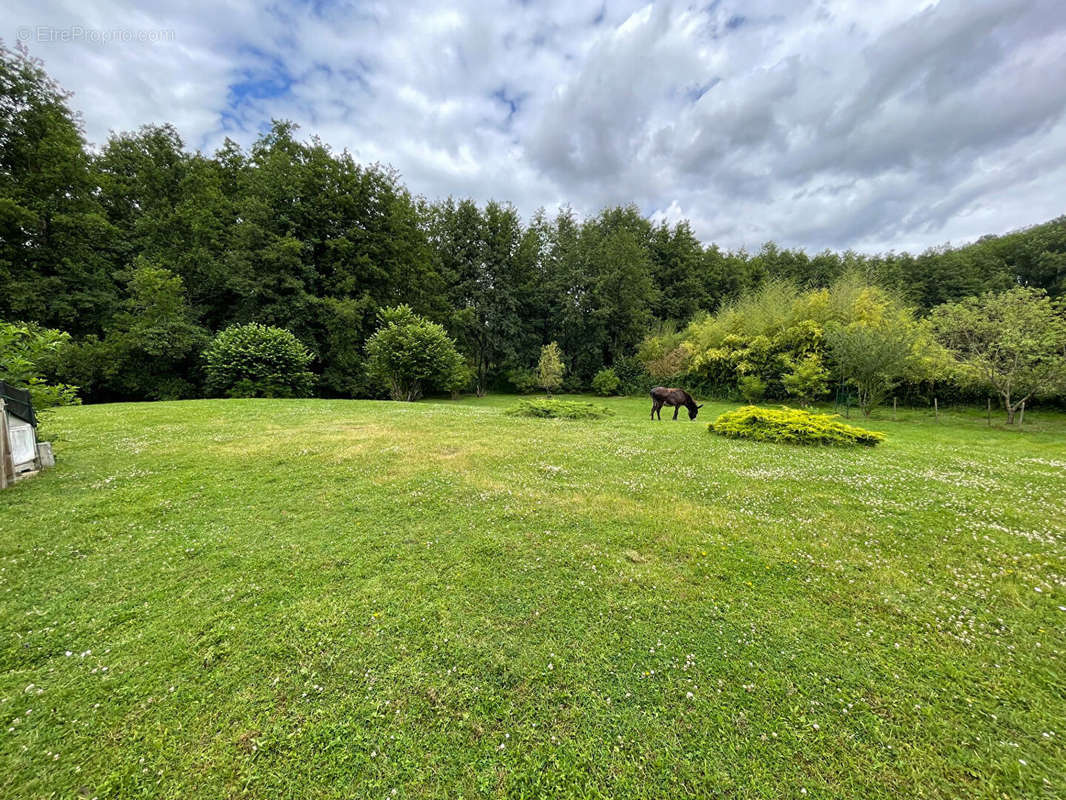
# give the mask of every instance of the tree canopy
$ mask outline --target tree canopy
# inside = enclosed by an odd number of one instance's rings
[[[480,392],[526,385],[544,344],[557,342],[563,355],[566,389],[588,388],[601,369],[613,368],[625,391],[679,374],[709,390],[734,390],[741,376],[760,380],[770,398],[821,393],[818,364],[828,370],[827,329],[863,291],[889,291],[920,318],[941,304],[1020,286],[1043,290],[1051,300],[1066,294],[1066,217],[961,247],[938,247],[919,253],[808,253],[769,242],[755,252],[727,251],[697,239],[688,221],[652,223],[633,205],[612,206],[584,219],[569,208],[524,219],[507,201],[480,204],[466,198],[418,198],[387,165],[364,164],[280,119],[246,148],[228,140],[214,153],[191,152],[173,126],[161,123],[114,134],[98,150],[88,147],[69,97],[25,51],[0,49],[0,319],[70,333],[63,355],[50,360],[51,381],[77,384],[87,401],[197,396],[207,390],[201,354],[211,337],[231,326],[253,323],[287,329],[306,348],[316,393],[326,396],[374,396],[378,383],[369,371],[366,348],[382,309],[400,306],[443,327],[469,368],[469,388]],[[923,381],[909,367],[902,384],[912,391]]]
[[[1061,303],[1053,304],[1043,290],[1017,287],[1001,294],[989,293],[936,308],[930,318],[933,330],[957,360],[963,378],[998,393],[1003,401],[1009,423],[1013,423],[1017,410],[1034,397],[1043,397],[1066,392],[1066,307]]]

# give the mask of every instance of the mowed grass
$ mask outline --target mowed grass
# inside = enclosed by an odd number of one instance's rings
[[[1066,791],[1066,676],[1064,668],[1066,489],[1066,415],[1027,414],[1025,432],[985,426],[983,414],[884,413],[867,425],[889,435],[877,449],[812,449],[734,441],[710,435],[703,424],[731,406],[708,403],[697,422],[649,422],[646,399],[611,399],[614,418],[585,422],[510,418],[501,413],[515,398],[408,404],[354,401],[204,401],[67,408],[48,419],[60,466],[0,495],[0,796],[13,798],[710,797],[1062,797]]]

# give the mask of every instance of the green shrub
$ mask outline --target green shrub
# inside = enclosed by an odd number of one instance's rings
[[[558,391],[563,393],[574,394],[585,394],[591,389],[588,377],[577,372],[567,371],[564,375],[562,384]]]
[[[455,341],[449,337],[442,326],[414,313],[408,305],[382,309],[380,313],[380,327],[368,340],[365,346],[370,376],[388,385],[393,400],[414,402],[427,390],[458,392],[472,380],[472,376],[457,349]]]
[[[619,393],[625,395],[642,396],[647,394],[657,383],[646,370],[641,361],[637,357],[627,356],[616,360],[612,368],[620,380]]]
[[[11,323],[0,321],[0,379],[20,388],[27,388],[30,392],[34,407],[38,412],[53,406],[81,404],[77,394],[78,387],[46,380],[44,374],[53,372],[59,355],[71,346],[69,334],[53,329],[44,328],[34,323]]]
[[[787,392],[805,403],[810,400],[825,395],[828,389],[829,371],[824,367],[820,356],[816,353],[812,353],[797,363],[793,364],[791,372],[783,376],[782,383]]]
[[[595,375],[592,381],[592,387],[600,396],[608,396],[616,394],[619,388],[621,382],[618,376],[612,368],[604,368]]]
[[[531,369],[518,368],[510,370],[507,375],[507,381],[516,392],[520,394],[531,394],[535,392],[537,388],[537,375]]]
[[[723,414],[707,426],[710,432],[731,438],[751,439],[756,441],[795,444],[810,444],[844,446],[857,445],[873,446],[884,440],[884,434],[841,423],[837,414],[820,414],[784,407],[773,409],[746,406]]]
[[[508,409],[505,413],[511,416],[520,416],[540,418],[581,419],[599,419],[612,415],[614,412],[607,408],[583,401],[567,401],[554,398],[535,398],[521,400],[518,404]]]
[[[254,323],[229,326],[215,336],[203,354],[206,376],[206,387],[211,394],[232,397],[301,397],[310,396],[315,377],[307,368],[313,358],[300,341],[288,330]]]
[[[765,395],[767,387],[766,382],[757,376],[749,375],[739,379],[738,384],[738,388],[743,398],[749,403],[757,403],[762,400]]]

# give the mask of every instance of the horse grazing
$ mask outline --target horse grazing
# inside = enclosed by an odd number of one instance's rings
[[[652,389],[650,393],[653,403],[651,419],[656,420],[656,414],[661,421],[661,407],[665,405],[674,407],[673,419],[677,420],[680,406],[685,406],[688,410],[690,421],[695,419],[702,404],[697,405],[691,396],[682,389],[663,387],[659,386]]]

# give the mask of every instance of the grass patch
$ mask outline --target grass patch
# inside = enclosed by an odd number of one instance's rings
[[[567,400],[556,398],[530,398],[521,400],[505,412],[511,416],[516,416],[540,418],[554,418],[574,420],[581,420],[602,419],[615,413],[610,409],[587,401]]]
[[[0,493],[0,797],[244,798],[459,797],[993,798],[1054,797],[1066,783],[1063,566],[1066,562],[1066,415],[1028,411],[1023,431],[987,427],[982,411],[899,411],[901,422],[877,421],[891,436],[877,449],[778,448],[706,435],[702,425],[650,423],[648,399],[603,398],[615,414],[610,424],[551,424],[501,414],[515,398],[492,396],[452,403],[307,400],[221,400],[61,408],[48,420],[59,439],[57,468]],[[708,402],[712,415],[732,406]]]
[[[835,414],[821,414],[785,407],[773,409],[749,405],[724,413],[706,426],[710,432],[729,438],[788,444],[842,446],[875,446],[884,440],[884,434],[843,423]]]

